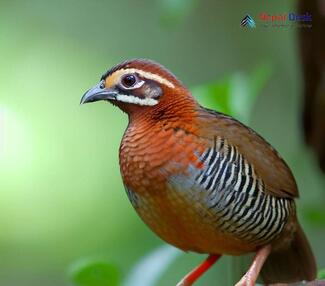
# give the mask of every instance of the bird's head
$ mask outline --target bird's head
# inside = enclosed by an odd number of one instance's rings
[[[149,60],[139,59],[135,59],[126,61],[117,65],[106,72],[101,78],[99,83],[85,93],[81,100],[82,104],[101,100],[108,101],[117,106],[130,115],[153,111],[162,113],[173,110],[173,106],[178,109],[187,103],[195,104],[195,101],[189,92],[179,80],[169,71],[159,64]]]

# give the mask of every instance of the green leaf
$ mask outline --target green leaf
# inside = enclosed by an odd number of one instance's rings
[[[317,277],[319,279],[325,279],[325,267],[324,269],[320,269],[318,272]]]
[[[203,106],[234,116],[237,119],[245,123],[249,122],[254,105],[258,96],[269,79],[271,75],[272,71],[271,65],[267,64],[262,64],[255,69],[251,74],[240,72],[235,73],[221,80],[215,82],[197,86],[191,89],[193,94]]]
[[[203,106],[225,113],[230,114],[231,112],[229,101],[230,89],[230,76],[223,79],[215,82],[197,86],[191,89],[192,93],[198,100]]]
[[[158,281],[166,270],[171,264],[182,252],[177,249],[168,245],[164,245],[150,253],[139,261],[136,265],[131,271],[128,276],[124,281],[123,286],[151,286],[156,285]]]
[[[231,78],[230,88],[231,88],[229,97],[230,107],[232,114],[239,120],[245,123],[248,123],[250,119],[253,107],[259,94],[260,95],[262,90],[271,76],[272,70],[271,65],[267,64],[262,64],[255,69],[251,74],[239,73],[235,73]]]
[[[119,286],[119,273],[116,266],[113,265],[104,261],[81,261],[72,266],[71,271],[70,269],[70,274],[75,285],[82,286]]]

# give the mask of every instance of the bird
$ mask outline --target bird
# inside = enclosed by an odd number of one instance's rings
[[[128,115],[129,122],[122,139],[119,150],[119,161],[121,174],[126,193],[132,205],[145,224],[164,241],[186,252],[195,252],[208,255],[206,259],[181,279],[177,286],[193,285],[223,254],[237,256],[255,252],[252,263],[243,277],[238,281],[237,286],[253,286],[260,275],[264,283],[284,283],[315,280],[316,274],[316,265],[314,256],[309,243],[299,223],[296,213],[295,199],[298,198],[298,188],[293,175],[287,164],[272,146],[252,129],[230,116],[201,106],[188,89],[174,74],[158,63],[147,59],[131,59],[118,64],[103,74],[99,82],[82,96],[81,104],[99,101],[106,101],[119,108]]]

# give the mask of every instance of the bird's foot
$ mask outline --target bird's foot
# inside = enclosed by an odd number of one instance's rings
[[[245,274],[235,286],[254,286],[258,277],[259,274],[262,268],[264,263],[269,255],[271,251],[271,247],[272,246],[268,245],[258,250],[250,267],[246,274]]]
[[[177,284],[176,286],[190,286],[193,284],[190,282],[185,280],[185,278],[183,279],[178,283]]]
[[[240,281],[235,284],[235,286],[255,286],[255,281],[252,281],[252,280],[249,276],[247,272],[240,280]]]
[[[194,269],[181,280],[176,286],[190,286],[210,268],[221,256],[222,255],[209,255],[209,256],[204,262]]]

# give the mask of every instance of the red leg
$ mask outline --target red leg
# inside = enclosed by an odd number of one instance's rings
[[[263,247],[257,251],[253,261],[249,269],[246,273],[241,279],[235,286],[254,286],[256,281],[265,261],[269,255],[271,251],[271,247],[272,246],[268,245]]]
[[[207,259],[203,261],[200,265],[195,268],[182,279],[176,286],[190,286],[209,269],[209,268],[222,256],[218,254],[212,255],[213,254],[209,255]]]

